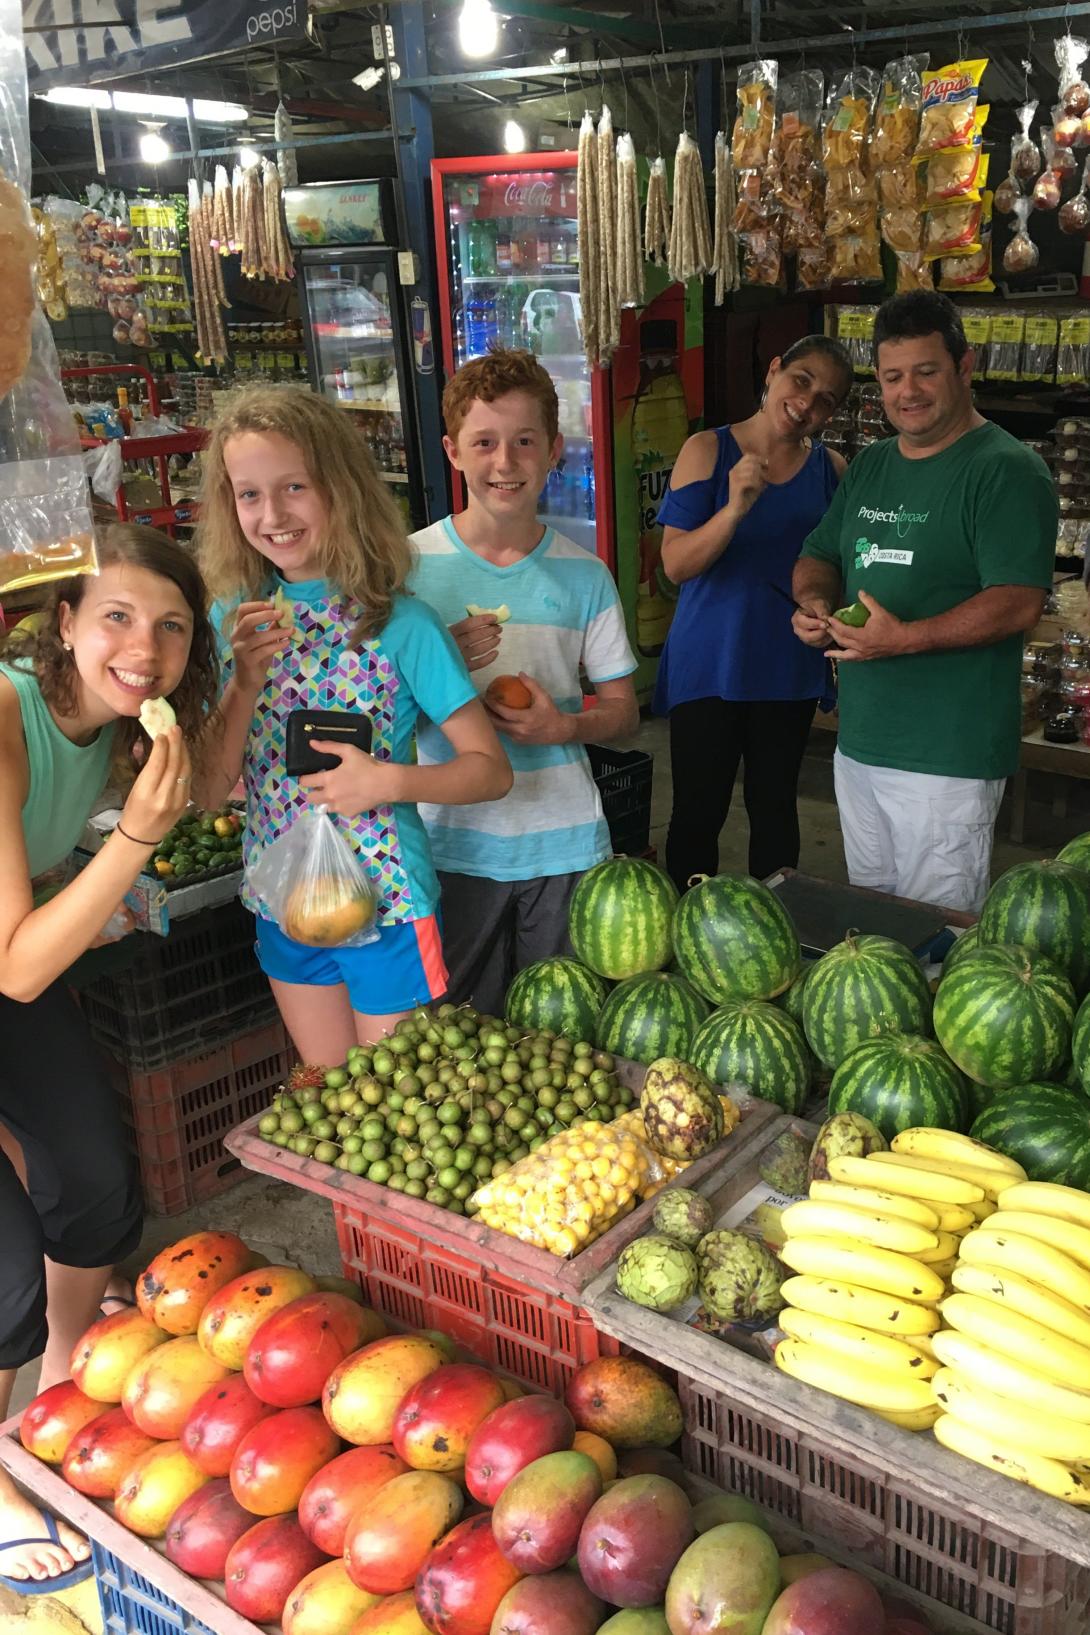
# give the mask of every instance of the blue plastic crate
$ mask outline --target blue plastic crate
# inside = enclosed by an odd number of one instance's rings
[[[92,1555],[105,1635],[215,1635],[212,1631],[115,1555],[92,1539]]]

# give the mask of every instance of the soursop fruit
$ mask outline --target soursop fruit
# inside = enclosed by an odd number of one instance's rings
[[[687,1248],[666,1236],[654,1234],[637,1239],[623,1251],[618,1264],[617,1287],[620,1293],[635,1303],[658,1312],[666,1312],[680,1305],[696,1292],[698,1277],[695,1255]]]
[[[690,1064],[665,1056],[652,1063],[648,1069],[639,1103],[648,1140],[653,1149],[663,1156],[683,1160],[692,1160],[707,1151],[721,1139],[724,1131],[723,1111],[718,1095],[702,1072]]]
[[[809,1140],[797,1130],[787,1129],[768,1147],[759,1164],[758,1172],[761,1179],[779,1193],[791,1197],[805,1197],[809,1182],[808,1170],[811,1148]]]
[[[864,1116],[854,1112],[834,1115],[821,1126],[811,1152],[808,1169],[808,1181],[829,1179],[829,1160],[841,1156],[854,1156],[865,1157],[874,1152],[888,1150],[888,1143],[877,1126]]]
[[[656,1203],[652,1217],[654,1230],[689,1249],[694,1249],[713,1224],[714,1213],[707,1199],[692,1190],[677,1188],[662,1193]]]
[[[696,1253],[700,1298],[708,1314],[721,1322],[770,1318],[780,1311],[785,1303],[780,1291],[787,1273],[775,1255],[762,1243],[739,1231],[721,1230],[705,1234]]]

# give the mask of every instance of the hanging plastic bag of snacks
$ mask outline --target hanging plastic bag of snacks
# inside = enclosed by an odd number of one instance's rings
[[[922,75],[927,66],[928,56],[924,54],[919,56],[906,56],[889,62],[883,71],[881,91],[876,111],[869,155],[871,169],[880,170],[902,164],[913,156],[918,138],[922,97]]]
[[[741,276],[743,285],[771,287],[778,287],[783,281],[783,261],[779,225],[776,221],[764,230],[739,235],[743,253]]]
[[[981,202],[980,235],[980,248],[974,253],[944,257],[941,262],[939,289],[973,294],[992,292],[995,286],[991,276],[992,194],[986,191]]]
[[[827,288],[830,282],[830,263],[828,246],[823,245],[812,247],[800,247],[797,252],[796,265],[796,280],[799,288],[809,290],[819,290]]]
[[[897,253],[896,290],[897,294],[922,289],[929,290],[934,288],[932,263],[927,260],[922,251],[907,253]]]
[[[1078,192],[1063,204],[1059,210],[1058,223],[1063,232],[1070,235],[1083,235],[1090,226],[1090,158],[1084,164],[1082,179]]]
[[[865,232],[832,239],[830,251],[830,276],[834,282],[880,282],[883,277],[880,236],[876,224]]]
[[[980,232],[982,212],[981,200],[967,201],[960,200],[935,208],[927,214],[923,246],[925,254],[931,259],[957,254],[974,254],[981,249]]]
[[[1085,39],[1066,34],[1055,41],[1054,48],[1058,71],[1059,108],[1062,114],[1080,118],[1090,112],[1090,88],[1082,73],[1083,65],[1090,54],[1090,46]]]
[[[1039,104],[1034,99],[1021,105],[1017,112],[1019,131],[1011,138],[1011,174],[1021,182],[1026,183],[1033,181],[1040,171],[1043,162],[1040,148],[1031,135],[1031,124]]]
[[[1051,382],[1055,379],[1059,333],[1059,320],[1050,314],[1032,314],[1026,318],[1024,344],[1020,378],[1025,381]]]
[[[819,70],[807,70],[784,78],[779,85],[777,104],[778,122],[774,138],[770,168],[770,191],[783,216],[783,250],[790,253],[804,247],[817,248],[821,244],[824,225],[823,188],[820,164],[820,123],[825,79]]]
[[[925,78],[917,154],[924,156],[948,148],[963,146],[970,138],[973,132],[981,79],[987,66],[987,59],[976,59],[948,64]]]
[[[1061,318],[1057,357],[1056,384],[1085,384],[1090,378],[1090,319],[1079,317]]]
[[[897,208],[883,211],[880,218],[881,237],[895,252],[907,254],[918,252],[922,244],[924,218],[920,211],[911,206]]]
[[[871,131],[874,105],[881,86],[880,76],[870,67],[855,65],[830,89],[826,104],[822,137],[824,163],[828,171],[850,169],[863,173],[866,168],[866,154]]]
[[[841,306],[838,310],[837,325],[837,336],[848,352],[856,374],[873,374],[873,337],[876,307]]]
[[[923,179],[921,167],[911,163],[905,163],[879,172],[877,180],[879,203],[883,209],[892,209],[909,207],[923,209]]]
[[[989,158],[983,153],[981,134],[978,129],[969,143],[960,148],[944,150],[931,156],[923,166],[925,173],[925,204],[928,209],[952,200],[979,198],[986,184]],[[977,112],[986,114],[988,109],[982,108]]]
[[[994,199],[994,208],[997,213],[1008,215],[1013,213],[1016,201],[1021,195],[1022,190],[1017,180],[1012,174],[1008,174],[995,190]]]
[[[1028,231],[1028,222],[1034,201],[1025,196],[1016,201],[1013,214],[1016,222],[1015,231],[1004,251],[1003,267],[1006,272],[1017,275],[1033,270],[1038,264],[1039,252]]]
[[[737,82],[737,113],[732,134],[732,162],[736,171],[762,169],[768,162],[774,130],[778,64],[774,59],[763,59],[740,65]]]
[[[1031,198],[1033,208],[1043,212],[1057,210],[1061,202],[1063,182],[1056,165],[1059,154],[1065,153],[1074,168],[1074,158],[1069,150],[1057,150],[1050,130],[1042,126],[1041,139],[1044,152],[1045,166],[1034,185]]]

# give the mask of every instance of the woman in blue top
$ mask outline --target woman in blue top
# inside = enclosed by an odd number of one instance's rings
[[[826,691],[824,655],[799,643],[791,628],[790,586],[793,567],[805,539],[827,510],[844,468],[843,459],[814,440],[847,394],[854,376],[849,355],[837,341],[816,334],[803,338],[770,365],[759,410],[738,424],[696,434],[682,447],[660,513],[663,570],[682,591],[660,664],[653,707],[670,718],[673,806],[666,844],[666,867],[682,891],[695,874],[714,875],[718,868],[718,843],[740,761],[744,767],[743,796],[750,823],[749,869],[758,879],[798,862],[800,841],[796,801],[799,769],[817,701]]]

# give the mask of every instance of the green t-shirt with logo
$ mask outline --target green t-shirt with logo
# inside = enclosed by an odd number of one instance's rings
[[[903,457],[896,437],[871,445],[852,461],[821,524],[807,538],[801,553],[840,568],[845,604],[863,590],[900,619],[914,620],[942,614],[988,588],[1001,585],[1052,586],[1059,508],[1051,476],[1040,457],[996,425],[986,422],[938,453],[918,460]],[[1021,730],[1020,678],[1023,638],[1018,634],[988,645],[845,663],[839,667],[839,747],[844,754],[866,764],[940,775],[988,779],[1010,776],[1018,768]]]

